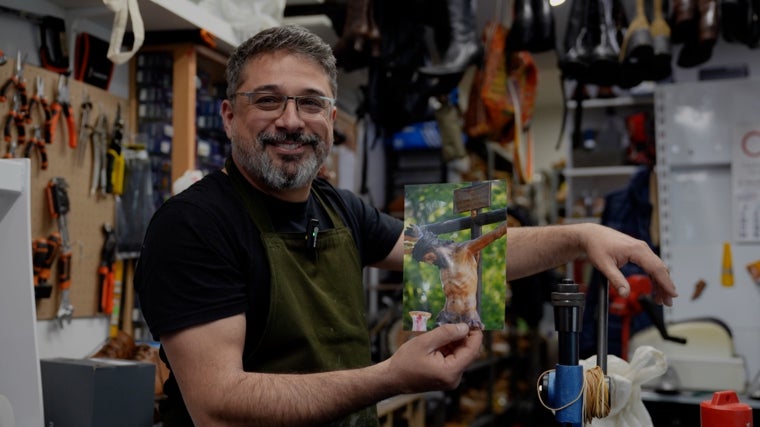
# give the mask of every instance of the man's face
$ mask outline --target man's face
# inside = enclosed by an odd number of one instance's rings
[[[278,191],[307,188],[316,175],[332,146],[333,131],[336,109],[331,104],[320,114],[308,113],[298,108],[294,99],[287,99],[284,108],[269,111],[263,110],[251,104],[249,96],[239,95],[232,100],[224,100],[222,107],[222,114],[227,135],[232,142],[232,154],[243,173],[264,189]],[[328,78],[319,65],[307,59],[282,52],[278,52],[250,60],[245,66],[243,82],[236,93],[252,92],[288,96],[314,96],[333,97]]]

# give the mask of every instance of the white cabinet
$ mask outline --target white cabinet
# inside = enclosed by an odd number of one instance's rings
[[[652,95],[642,95],[611,98],[593,98],[582,101],[582,119],[576,131],[578,121],[574,122],[577,106],[575,101],[569,101],[567,105],[568,114],[567,121],[568,125],[564,136],[567,153],[567,160],[564,172],[566,183],[565,214],[565,222],[598,222],[604,206],[604,196],[625,186],[639,166],[630,158],[635,155],[629,145],[638,146],[647,143],[654,147],[654,108]]]

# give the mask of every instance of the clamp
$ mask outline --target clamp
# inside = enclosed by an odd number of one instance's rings
[[[56,98],[52,105],[51,126],[51,134],[54,138],[56,134],[57,123],[62,113],[66,121],[66,125],[68,133],[68,146],[72,148],[77,148],[77,136],[76,127],[74,121],[74,117],[73,108],[70,102],[70,93],[68,83],[68,76],[61,75],[59,78],[58,89]]]
[[[51,119],[52,114],[50,105],[44,95],[44,80],[41,76],[37,76],[35,80],[35,89],[29,100],[28,113],[26,122],[28,124],[33,121],[32,114],[36,105],[39,105],[42,113],[44,142],[47,144],[52,144]]]
[[[12,106],[8,113],[3,129],[3,136],[7,146],[7,150],[3,158],[16,158],[16,151],[19,145],[23,145],[25,141],[25,136],[24,117],[21,112],[21,107],[18,93],[13,96]],[[16,132],[15,138],[13,135],[12,128],[15,124]]]
[[[23,77],[24,65],[24,59],[26,55],[22,55],[20,49],[17,53],[16,65],[14,74],[6,80],[0,88],[0,102],[4,102],[7,98],[6,93],[11,86],[15,86],[17,95],[19,96],[20,102],[20,111],[23,119],[27,114],[27,102],[26,85]]]

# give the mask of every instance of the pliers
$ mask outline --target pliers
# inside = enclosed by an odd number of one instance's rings
[[[68,146],[72,148],[77,148],[77,132],[74,120],[73,108],[70,102],[70,93],[68,83],[68,76],[60,75],[59,80],[56,98],[52,105],[51,128],[51,135],[55,137],[57,124],[62,112],[65,117],[68,134]]]
[[[39,105],[42,112],[42,117],[44,121],[43,126],[43,131],[44,141],[47,145],[52,143],[51,123],[51,108],[47,100],[44,95],[44,80],[41,76],[37,76],[35,83],[35,90],[29,101],[29,113],[27,116],[27,124],[32,123],[32,115],[35,105]]]
[[[7,115],[3,129],[3,136],[7,146],[7,150],[4,156],[6,158],[12,158],[16,157],[16,150],[19,145],[23,145],[25,141],[25,134],[24,117],[20,111],[20,96],[15,94],[12,102],[12,106]],[[16,131],[16,136],[13,135],[12,128],[15,124]]]
[[[85,92],[83,96],[83,100],[81,106],[79,126],[79,132],[78,139],[79,145],[77,149],[78,153],[78,161],[81,166],[84,162],[84,158],[87,145],[87,141],[91,128],[89,124],[90,116],[93,106],[89,95]]]
[[[99,189],[102,196],[106,194],[107,178],[106,174],[107,170],[108,130],[108,119],[107,115],[101,112],[97,118],[93,130],[91,139],[93,150],[93,164],[90,194],[94,195]]]
[[[25,54],[23,58],[20,49],[17,53],[16,65],[14,74],[6,80],[4,84],[0,88],[0,102],[4,102],[7,98],[6,93],[11,85],[15,86],[17,95],[19,96],[21,104],[20,103],[19,111],[22,115],[23,119],[27,114],[27,102],[26,85],[23,78],[24,62]]]
[[[42,134],[41,129],[39,125],[34,125],[33,132],[32,136],[27,143],[24,150],[24,156],[31,159],[31,152],[33,148],[37,148],[38,153],[40,162],[40,170],[46,170],[48,166],[48,159],[46,149],[46,143],[42,138]]]

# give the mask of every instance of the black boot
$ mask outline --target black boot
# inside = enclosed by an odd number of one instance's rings
[[[572,0],[571,8],[569,14],[562,51],[559,55],[558,65],[564,78],[575,80],[585,80],[589,65],[589,60],[593,43],[592,34],[589,30],[592,26],[590,22],[589,0]]]
[[[422,67],[418,70],[424,74],[435,76],[442,76],[461,73],[469,66],[479,61],[483,55],[482,46],[477,33],[477,27],[475,19],[474,6],[471,0],[446,0],[447,8],[451,30],[451,37],[449,45],[440,64]]]
[[[599,26],[600,34],[598,43],[594,48],[590,57],[589,78],[589,82],[605,86],[618,84],[620,71],[620,63],[619,61],[620,49],[617,38],[617,29],[613,20],[612,5],[612,0],[596,0],[599,8]]]
[[[506,51],[510,52],[525,51],[537,53],[555,49],[555,35],[553,14],[548,0],[515,0],[514,7],[514,16],[507,40]]]
[[[553,50],[556,46],[556,36],[554,18],[552,7],[548,0],[532,0],[534,16],[534,38],[531,44],[530,52],[537,53]]]

